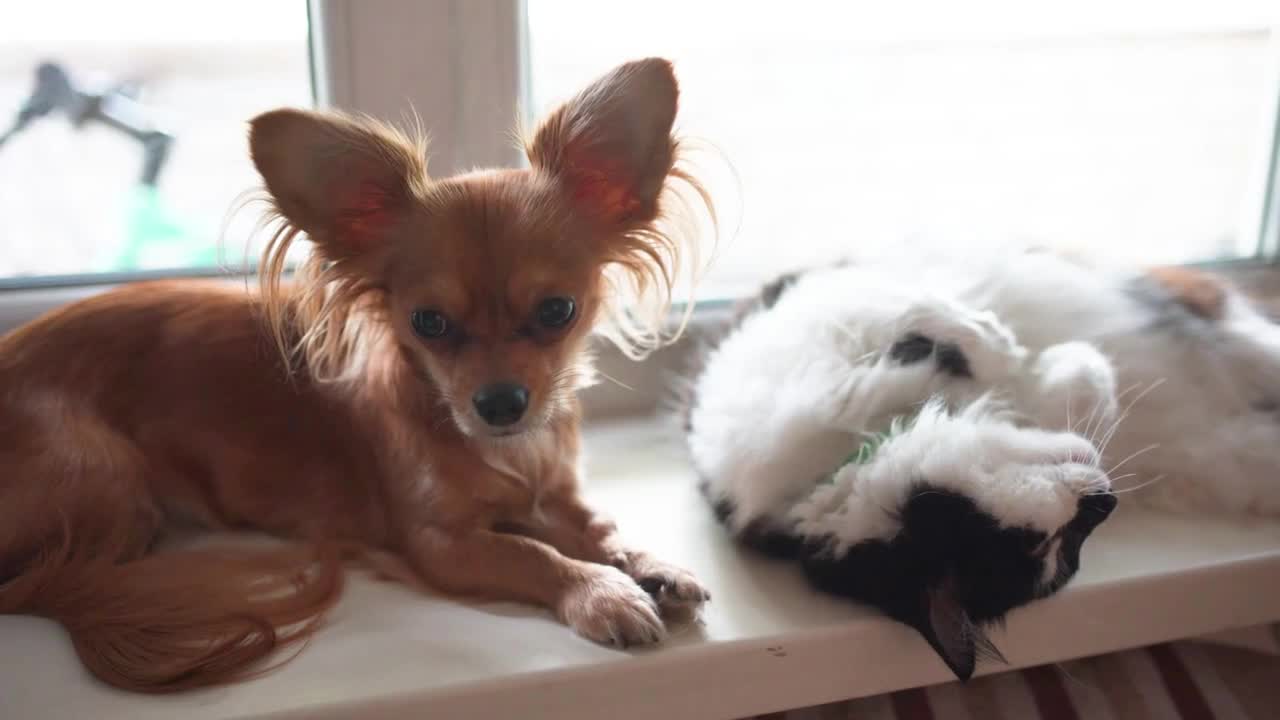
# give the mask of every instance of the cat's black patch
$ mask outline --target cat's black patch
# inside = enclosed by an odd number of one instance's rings
[[[747,528],[738,539],[750,547],[799,560],[812,584],[823,591],[873,605],[891,617],[918,630],[960,680],[969,679],[980,659],[1003,660],[986,635],[983,628],[1003,620],[1008,611],[1058,591],[1078,571],[1080,550],[1087,536],[1110,514],[1116,503],[1115,495],[1101,494],[1082,497],[1072,520],[1057,532],[1056,574],[1045,581],[1045,554],[1054,538],[1034,529],[1002,527],[967,497],[920,482],[900,511],[901,529],[892,539],[864,541],[837,555],[828,538],[803,537],[776,529]],[[716,513],[724,521],[732,515],[732,506],[721,501]]]
[[[1280,402],[1271,397],[1264,397],[1252,402],[1250,406],[1253,411],[1264,414],[1273,414],[1280,413]]]
[[[1042,590],[1040,597],[1045,597],[1055,592],[1068,582],[1078,570],[1080,565],[1080,552],[1085,541],[1095,528],[1108,518],[1119,502],[1113,493],[1097,493],[1084,496],[1079,500],[1075,516],[1061,532],[1061,541],[1057,573],[1046,589]]]
[[[710,504],[716,520],[722,524],[728,524],[734,511],[733,503],[726,499],[713,499],[709,493],[707,483],[703,483],[698,486],[700,491]]]
[[[792,559],[802,552],[805,546],[804,540],[796,535],[774,527],[766,522],[753,522],[744,527],[738,534],[739,541],[749,548],[766,556],[778,559]]]
[[[781,297],[783,293],[795,284],[802,274],[798,272],[790,272],[782,275],[765,285],[761,290],[758,296],[758,302],[765,309],[771,309]]]
[[[958,378],[972,378],[972,372],[967,358],[956,344],[945,342],[936,343],[933,339],[918,333],[908,333],[891,346],[889,352],[890,359],[904,365],[909,365],[921,362],[933,357],[940,371]]]
[[[937,343],[935,352],[937,364],[940,370],[954,377],[967,379],[973,377],[969,362],[967,358],[958,346],[952,343]]]
[[[736,539],[748,548],[770,557],[781,559],[795,559],[804,548],[804,541],[795,535],[772,527],[762,519],[752,522],[737,532]],[[733,503],[727,499],[712,497],[706,482],[699,484],[699,490],[710,504],[717,521],[729,527],[735,509]]]
[[[1045,564],[1032,553],[1048,537],[1042,532],[1020,528],[1002,528],[968,498],[955,493],[922,485],[901,510],[902,530],[890,540],[862,542],[838,557],[817,547],[803,561],[807,575],[819,589],[872,604],[895,619],[917,629],[960,679],[971,677],[982,650],[993,648],[981,630],[983,625],[999,620],[1011,609],[1035,600]]]
[[[932,339],[917,333],[909,333],[891,346],[889,353],[890,359],[904,365],[914,364],[926,360],[934,353],[935,345]]]

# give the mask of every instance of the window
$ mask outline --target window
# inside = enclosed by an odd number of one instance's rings
[[[150,0],[116,0],[106,3],[48,0],[8,8],[0,28],[0,135],[10,130],[24,106],[37,110],[27,124],[0,142],[0,279],[218,266],[242,267],[253,218],[242,212],[221,241],[224,221],[239,195],[257,182],[245,148],[245,121],[256,112],[280,105],[311,105],[306,3],[238,0],[191,4]],[[127,127],[111,127],[112,118]]]
[[[1174,262],[1271,257],[1276,250],[1275,143],[1280,94],[1280,14],[1271,0],[1206,3],[1089,0],[1048,9],[1005,0],[957,4],[939,0],[865,4],[797,0],[784,6],[718,2],[575,3],[552,0],[301,0],[183,5],[146,0],[87,5],[63,0],[32,5],[0,29],[0,128],[29,96],[38,61],[59,60],[82,89],[138,81],[147,115],[174,134],[172,148],[154,189],[139,184],[143,145],[97,124],[76,131],[62,114],[40,120],[0,145],[0,278],[242,265],[252,256],[250,211],[221,233],[227,210],[256,180],[242,142],[245,119],[268,106],[310,103],[312,73],[319,102],[399,120],[414,110],[433,133],[433,172],[523,162],[504,138],[520,108],[537,114],[616,62],[649,54],[675,59],[685,93],[679,125],[685,132],[713,144],[732,172],[714,155],[702,155],[724,222],[720,253],[701,293],[735,295],[780,269],[833,259],[851,246],[874,249],[917,237],[967,245],[1030,241],[1131,262]]]
[[[570,3],[528,0],[532,107],[540,109],[619,60],[656,53],[675,59],[684,92],[680,123],[688,133],[713,141],[737,170],[742,191],[723,181],[715,191],[731,214],[742,208],[738,234],[729,238],[708,282],[721,288],[752,284],[781,268],[833,258],[852,245],[870,249],[912,238],[981,244],[1025,240],[1131,262],[1180,262],[1248,257],[1259,251],[1267,179],[1274,151],[1280,58],[1274,0],[1228,3],[1081,2],[1053,7],[1009,2],[836,3],[799,0],[780,5],[652,0],[645,3]]]

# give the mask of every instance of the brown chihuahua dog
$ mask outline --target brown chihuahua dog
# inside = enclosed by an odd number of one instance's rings
[[[607,313],[636,348],[661,339],[619,308],[622,284],[668,306],[677,258],[689,259],[691,239],[670,230],[675,210],[707,195],[677,164],[677,85],[668,62],[652,58],[618,67],[551,114],[526,142],[530,169],[481,171],[440,180],[427,177],[424,146],[372,121],[297,110],[270,111],[251,123],[250,151],[274,204],[278,226],[263,256],[260,293],[186,281],[134,285],[68,306],[0,338],[0,612],[42,615],[64,624],[82,661],[99,679],[124,689],[161,692],[241,679],[264,671],[258,660],[282,645],[307,638],[340,592],[344,559],[386,560],[442,592],[543,605],[588,639],[621,645],[655,642],[664,636],[663,610],[697,608],[709,595],[690,574],[624,546],[611,525],[578,499],[579,407],[574,393],[590,381],[589,334]],[[247,528],[293,539],[270,546],[153,548],[165,530],[192,522],[205,528]],[[290,284],[282,281],[291,244],[304,233],[314,249]]]

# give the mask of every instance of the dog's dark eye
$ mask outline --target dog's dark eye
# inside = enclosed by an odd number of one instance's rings
[[[419,336],[429,339],[443,337],[449,330],[449,323],[446,317],[438,311],[420,309],[412,312],[410,318],[412,328]]]
[[[572,298],[558,296],[542,300],[537,307],[536,314],[538,323],[545,328],[559,328],[564,326],[573,318],[575,311],[575,304]]]

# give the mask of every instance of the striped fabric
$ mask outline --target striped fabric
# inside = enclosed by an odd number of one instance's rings
[[[1157,646],[975,679],[966,685],[952,683],[757,717],[758,720],[1280,720],[1280,657],[1213,645],[1185,642]]]

